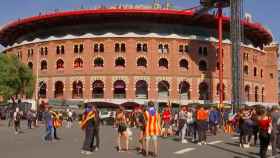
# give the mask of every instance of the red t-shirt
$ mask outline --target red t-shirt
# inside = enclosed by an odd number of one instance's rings
[[[170,122],[171,118],[171,113],[168,111],[164,111],[162,115],[163,115],[162,118],[164,122]]]
[[[271,119],[261,119],[263,120],[259,120],[258,123],[261,130],[268,132],[269,127],[271,122]]]

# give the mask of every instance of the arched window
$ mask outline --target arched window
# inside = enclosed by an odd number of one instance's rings
[[[49,54],[48,53],[48,48],[47,47],[43,48],[45,49],[45,55]]]
[[[79,99],[83,98],[83,83],[80,81],[74,81],[72,85],[73,90],[72,91],[72,98],[75,99]]]
[[[249,103],[250,99],[250,87],[251,86],[247,85],[245,87],[245,95],[246,101],[248,101]]]
[[[101,42],[99,50],[100,52],[104,52],[105,48],[104,49],[104,44],[102,43]]]
[[[244,70],[243,70],[245,75],[248,75],[249,73],[249,69],[247,65],[244,66]]]
[[[117,99],[121,99],[126,98],[126,86],[125,82],[121,80],[118,80],[114,82],[114,98]]]
[[[47,92],[47,87],[46,83],[42,82],[40,82],[38,86],[39,86],[39,97],[42,98],[46,98]]]
[[[164,48],[162,44],[159,44],[158,48],[158,52],[161,53],[165,52],[164,51]]]
[[[60,53],[60,46],[57,46],[56,49],[56,54],[59,55]]]
[[[169,48],[168,44],[165,44],[164,47],[164,53],[168,53],[169,52]]]
[[[60,60],[57,60],[56,64],[56,68],[59,69],[64,69],[64,61],[62,59],[58,59]]]
[[[55,95],[54,93],[55,98],[62,97],[63,97],[64,90],[64,86],[63,82],[59,81],[58,81],[56,82],[55,83]]]
[[[76,60],[75,58],[74,64],[74,68],[82,68],[83,66],[83,60],[81,58],[77,58]]]
[[[118,67],[125,67],[125,61],[122,57],[118,57],[115,61],[115,66]]]
[[[137,99],[148,99],[148,85],[146,81],[144,80],[139,80],[138,82],[137,80],[136,87],[136,93],[135,91],[136,95],[135,93]]]
[[[94,61],[94,67],[103,67],[104,65],[103,66],[104,63],[102,58],[96,58]]]
[[[168,60],[164,58],[161,58],[159,61],[159,67],[162,68],[168,69]]]
[[[126,46],[123,42],[121,45],[121,52],[125,52],[126,50]]]
[[[259,91],[258,93],[259,89],[256,85],[255,90],[255,102],[259,102]]]
[[[99,45],[98,44],[94,44],[94,52],[99,52]]]
[[[207,69],[207,65],[206,61],[202,60],[199,62],[199,70],[202,71],[207,71],[208,67]]]
[[[185,99],[189,100],[190,98],[190,84],[188,82],[184,81],[182,81],[179,85],[179,89],[180,99],[182,99],[187,100]]]
[[[142,44],[138,43],[136,48],[137,52],[141,52],[142,50]]]
[[[257,76],[257,69],[258,68],[254,67],[254,76]]]
[[[180,66],[180,68],[188,69],[188,61],[186,59],[182,59],[179,64]]]
[[[203,50],[203,56],[207,56],[208,55],[208,51],[207,47],[204,47]]]
[[[47,63],[47,62],[48,61],[44,60],[42,61],[41,62],[41,70],[47,70],[47,66],[48,68]]]
[[[184,45],[179,45],[179,52],[183,53],[184,51]]]
[[[104,85],[103,81],[99,80],[97,80],[93,82],[92,87],[92,98],[98,99],[99,98],[104,98]]]
[[[121,44],[117,43],[115,45],[115,52],[120,52],[120,45]]]
[[[32,71],[33,69],[33,64],[34,63],[30,62],[29,61],[28,66]]]
[[[146,43],[144,44],[143,44],[142,48],[143,52],[147,52],[148,51],[148,47]]]
[[[200,46],[198,52],[201,57],[203,54],[203,48],[201,47]]]
[[[64,46],[62,44],[61,49],[61,54],[64,54],[65,50],[64,52]]]
[[[147,67],[147,60],[143,57],[142,57],[138,59],[137,62],[137,66],[140,67]]]
[[[209,87],[207,83],[203,82],[199,84],[199,100],[209,100]]]
[[[224,102],[225,98],[225,86],[226,85],[222,84],[222,99]],[[220,85],[218,82],[216,89],[216,95],[220,95]]]
[[[261,94],[262,96],[262,102],[266,101],[264,99],[264,92],[265,90],[263,86]]]
[[[158,94],[159,98],[164,98],[169,97],[169,90],[170,86],[168,82],[163,80],[164,81],[160,81],[158,84]]]

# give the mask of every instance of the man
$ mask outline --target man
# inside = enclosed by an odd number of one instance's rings
[[[210,129],[212,134],[215,135],[217,134],[217,127],[219,123],[220,119],[220,115],[217,109],[212,107],[210,112],[209,119]]]
[[[158,155],[158,145],[157,138],[160,133],[160,124],[161,126],[160,120],[160,116],[157,111],[155,107],[153,102],[149,102],[148,104],[148,108],[146,112],[144,113],[145,121],[145,129],[146,147],[146,156],[150,155],[149,154],[149,145],[151,138],[154,144],[154,156],[157,157]]]
[[[208,111],[205,110],[203,106],[202,106],[198,109],[197,114],[197,120],[198,132],[199,140],[198,145],[204,145],[208,144],[206,142],[206,134],[207,128],[208,122],[207,124],[208,116]]]
[[[278,144],[277,146],[278,141],[277,140],[279,139],[280,129],[279,130],[280,124],[279,125],[280,121],[280,113],[279,108],[278,106],[274,106],[272,109],[271,118],[272,116],[272,126],[271,137],[272,151],[272,155],[274,156],[278,154],[277,152]]]
[[[67,109],[66,113],[67,111],[67,128],[72,128],[73,116],[73,114],[71,110],[69,109]]]
[[[19,135],[20,129],[20,124],[21,116],[19,108],[17,107],[14,113],[13,112],[13,116],[14,126],[16,136],[18,133]]]
[[[83,114],[82,119],[80,123],[80,125],[81,129],[85,131],[85,137],[81,153],[83,154],[90,155],[91,155],[93,150],[94,134],[94,125],[95,113],[91,105],[87,105],[87,106],[84,113]]]
[[[93,131],[94,137],[92,138],[96,141],[96,145],[94,150],[97,151],[98,151],[98,150],[100,146],[100,137],[99,133],[100,129],[99,131],[100,127],[100,122],[99,111],[95,105],[93,107],[94,114],[95,112],[94,127],[94,133]]]
[[[45,123],[46,131],[44,138],[44,141],[50,141],[51,143],[52,139],[52,135],[53,125],[52,117],[50,112],[51,106],[50,108],[47,104],[45,107],[45,110],[43,114],[43,118]]]

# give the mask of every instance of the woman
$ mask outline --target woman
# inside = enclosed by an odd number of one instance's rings
[[[127,125],[127,121],[124,111],[123,107],[120,107],[117,112],[116,115],[116,119],[115,123],[118,129],[118,137],[117,141],[118,145],[118,151],[121,152],[123,151],[121,145],[121,138],[123,138],[125,142],[125,151],[129,150],[128,149],[128,138]]]
[[[163,128],[162,132],[162,136],[165,138],[167,137],[170,132],[171,122],[171,113],[169,107],[167,107],[169,106],[165,107],[163,112],[162,115],[162,130]]]
[[[271,127],[271,123],[272,123],[271,119],[267,114],[265,110],[262,110],[261,113],[261,115],[258,121],[259,128],[259,132],[260,148],[260,157],[262,158],[266,158],[266,155],[268,147],[270,141]]]
[[[187,111],[185,106],[182,106],[180,111],[179,114],[179,127],[178,127],[180,132],[181,140],[181,142],[182,144],[187,143],[187,140],[185,139],[187,127]]]
[[[137,115],[136,120],[137,126],[139,129],[139,148],[138,152],[140,153],[144,153],[144,137],[145,127],[145,123],[144,112],[142,108],[138,108],[137,111]]]

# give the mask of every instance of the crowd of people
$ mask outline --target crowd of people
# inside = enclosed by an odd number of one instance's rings
[[[118,152],[127,152],[130,148],[130,142],[132,138],[132,128],[137,128],[138,150],[139,154],[146,156],[152,155],[156,157],[159,155],[159,150],[158,141],[159,137],[165,138],[172,137],[177,137],[180,143],[185,144],[189,142],[195,143],[200,146],[207,145],[207,137],[208,133],[214,136],[220,133],[224,133],[229,136],[233,136],[239,133],[239,142],[240,148],[250,148],[259,144],[259,154],[261,158],[265,158],[270,147],[274,156],[278,154],[280,130],[280,111],[277,105],[271,109],[261,107],[247,107],[239,109],[235,114],[231,109],[219,109],[215,107],[207,107],[200,105],[195,107],[185,106],[181,105],[179,110],[172,109],[172,106],[166,105],[162,110],[156,109],[154,102],[149,102],[147,106],[139,106],[129,112],[125,108],[120,106],[116,111],[114,118],[114,122],[113,126],[117,132],[116,144]],[[85,137],[81,153],[88,155],[96,151],[100,148],[100,113],[97,107],[92,104],[87,104],[80,121],[80,127],[85,133]],[[63,121],[66,120],[65,128],[72,128],[72,123],[74,119],[74,112],[69,109],[65,110],[66,117],[63,118],[62,112],[54,111],[51,106],[45,106],[45,110],[42,114],[42,119],[45,125],[45,130],[44,141],[49,142],[54,140],[59,140],[57,129],[63,125]],[[17,107],[14,112],[10,114],[12,119],[9,125],[13,125],[15,130],[15,134],[20,134],[22,113]],[[27,125],[28,128],[36,127],[38,119],[38,114],[34,111],[29,110],[26,115]],[[153,151],[149,151],[152,147]]]

